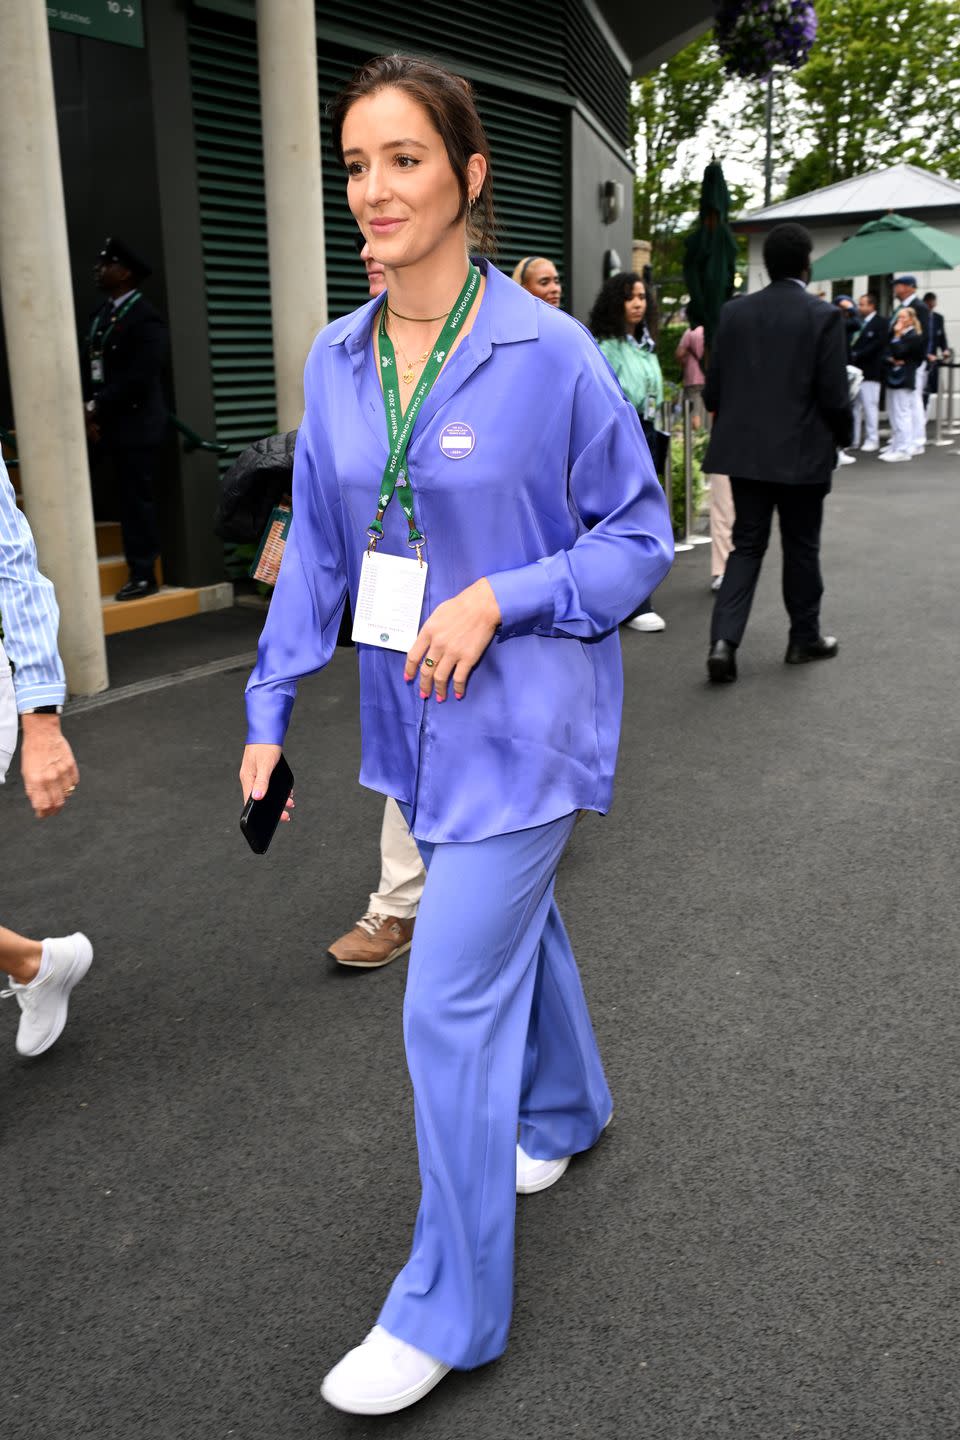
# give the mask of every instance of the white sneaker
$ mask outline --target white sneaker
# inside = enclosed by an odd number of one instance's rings
[[[32,1057],[39,1055],[51,1047],[59,1037],[66,1024],[70,992],[88,971],[93,957],[93,949],[86,936],[78,932],[69,936],[44,940],[44,959],[49,961],[47,971],[39,978],[25,985],[10,980],[10,988],[0,992],[0,998],[16,998],[22,1012],[16,1040],[16,1050],[22,1055]]]
[[[412,1405],[427,1395],[449,1371],[450,1367],[396,1337],[377,1324],[361,1345],[349,1351],[322,1381],[321,1395],[331,1406],[347,1413],[370,1415],[390,1414]]]
[[[879,451],[879,442],[865,441],[860,447],[861,452],[870,453]]]
[[[847,465],[851,465],[856,463],[856,457],[843,451],[839,451],[837,457],[837,468]]]
[[[892,463],[897,463],[909,461],[912,457],[909,452],[893,450],[888,450],[880,455],[880,459],[885,462]]]
[[[912,447],[909,453],[911,457],[916,457],[925,454],[925,444],[923,444]]]
[[[518,1143],[516,1149],[516,1189],[518,1194],[532,1194],[548,1188],[561,1178],[570,1164],[571,1156],[562,1157],[558,1159],[538,1160],[528,1155]],[[614,1119],[612,1110],[603,1128],[604,1132]]]
[[[517,1143],[516,1152],[516,1189],[518,1194],[532,1194],[548,1188],[558,1181],[566,1171],[572,1157],[568,1156],[559,1159],[537,1160],[530,1156]]]
[[[655,633],[665,630],[665,620],[655,612],[648,612],[636,616],[626,622],[627,628],[644,633]]]

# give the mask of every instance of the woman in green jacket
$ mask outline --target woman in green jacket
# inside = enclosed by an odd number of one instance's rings
[[[656,412],[663,399],[663,377],[652,339],[645,323],[648,301],[645,283],[640,276],[632,272],[623,272],[608,278],[597,297],[589,317],[589,327],[617,378],[627,398],[636,408],[651,450],[655,454],[653,439]],[[649,597],[633,617],[625,622],[629,628],[647,633],[662,631],[666,622],[654,610]]]

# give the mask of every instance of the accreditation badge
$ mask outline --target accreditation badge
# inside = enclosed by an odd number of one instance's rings
[[[406,652],[411,649],[420,631],[428,565],[418,560],[375,551],[366,551],[363,557],[352,635],[353,642]]]

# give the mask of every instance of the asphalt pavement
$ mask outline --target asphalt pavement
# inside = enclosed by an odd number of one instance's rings
[[[114,681],[125,693],[67,717],[83,778],[68,813],[43,825],[31,819],[16,775],[3,792],[2,921],[30,935],[85,929],[97,952],[59,1045],[36,1062],[15,1056],[15,1004],[0,1006],[0,1325],[4,1357],[0,1431],[5,1440],[341,1440],[380,1435],[435,1440],[715,1440],[947,1440],[960,1435],[960,1140],[960,977],[958,927],[960,457],[936,450],[907,467],[864,458],[838,476],[825,519],[823,628],[841,639],[836,661],[788,669],[777,548],[770,553],[733,687],[709,688],[704,669],[710,608],[707,547],[682,555],[656,600],[669,625],[664,635],[623,634],[627,698],[615,810],[576,828],[557,893],[581,966],[617,1109],[607,1136],[552,1190],[519,1201],[515,1317],[509,1351],[496,1365],[447,1378],[426,1402],[392,1419],[362,1420],[331,1412],[318,1397],[324,1371],[365,1334],[409,1245],[419,1186],[400,1019],[406,960],[370,975],[337,971],[324,950],[360,913],[377,877],[380,798],[358,788],[357,676],[350,651],[303,686],[287,751],[297,778],[298,812],[264,859],[249,854],[238,831],[243,671],[261,620],[250,610],[196,618],[111,645]]]

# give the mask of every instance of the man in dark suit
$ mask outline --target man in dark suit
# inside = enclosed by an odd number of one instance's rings
[[[854,406],[854,422],[853,445],[865,452],[879,451],[879,407],[883,370],[883,357],[889,338],[889,320],[877,312],[877,296],[871,291],[860,296],[858,303],[861,320],[861,328],[851,349],[851,363],[862,371],[863,381]],[[864,438],[861,445],[861,432]]]
[[[892,289],[898,303],[890,322],[890,333],[891,337],[899,308],[908,307],[912,308],[920,325],[925,341],[929,331],[930,313],[918,294],[916,277],[908,274],[894,278]],[[914,385],[913,442],[910,453],[914,455],[922,454],[926,444],[926,411],[924,395],[926,383],[927,364],[925,359],[917,368]]]
[[[778,511],[783,551],[783,596],[791,620],[786,663],[800,664],[837,655],[838,641],[820,634],[821,579],[819,549],[823,509],[838,451],[850,442],[852,422],[846,366],[846,338],[841,311],[807,293],[812,241],[804,227],[791,223],[775,226],[764,242],[764,261],[771,282],[764,290],[731,301],[723,308],[710,359],[703,400],[715,417],[704,465],[705,472],[730,474],[735,508],[733,547],[714,606],[707,674],[714,683],[736,680],[736,651],[742,639],[770,535],[774,510]]]
[[[923,297],[923,304],[928,307],[929,319],[926,335],[928,368],[925,392],[925,400],[938,393],[938,374],[940,361],[949,360],[950,356],[945,329],[944,319],[937,309],[937,295],[933,292],[927,292]]]
[[[130,574],[115,598],[124,601],[152,594],[157,588],[155,569],[160,550],[154,491],[156,460],[168,418],[161,382],[168,351],[168,331],[160,315],[140,293],[138,286],[151,269],[120,241],[110,237],[97,258],[94,269],[98,286],[108,298],[95,313],[82,345],[82,370],[87,434],[96,454],[110,459],[119,488],[124,551]]]

